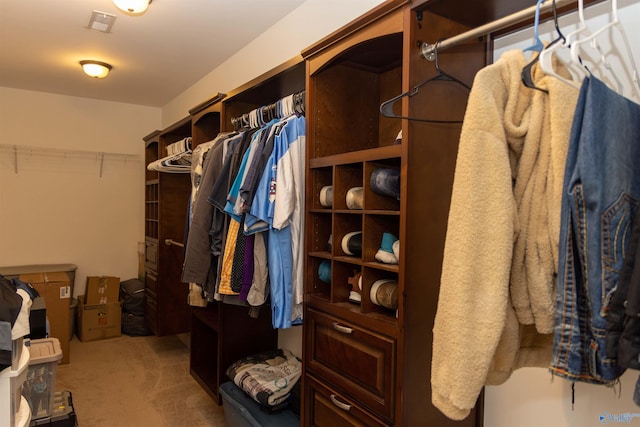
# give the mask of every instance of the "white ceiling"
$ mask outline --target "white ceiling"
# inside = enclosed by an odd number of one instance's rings
[[[0,0],[0,86],[159,107],[164,105],[203,77],[282,18],[302,4],[306,0],[153,0],[147,12],[139,17],[121,13],[110,0]],[[79,60],[92,59],[110,63],[113,67],[111,74],[104,80],[92,79],[82,73]],[[117,15],[110,33],[86,29],[93,10]]]

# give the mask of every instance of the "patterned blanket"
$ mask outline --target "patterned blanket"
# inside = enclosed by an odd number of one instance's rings
[[[263,406],[272,407],[277,405],[289,398],[291,390],[300,378],[302,369],[301,362],[287,349],[275,349],[252,355],[239,360],[230,366],[225,373],[239,387],[252,398]]]

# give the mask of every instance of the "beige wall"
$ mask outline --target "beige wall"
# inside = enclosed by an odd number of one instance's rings
[[[160,109],[0,87],[0,144],[39,147],[46,150],[19,151],[17,166],[12,152],[0,151],[0,266],[70,263],[78,265],[74,295],[83,293],[86,275],[114,275],[124,280],[138,276],[137,242],[144,240],[144,191],[143,136],[160,126]],[[70,153],[77,150],[136,155],[138,159],[118,160],[104,159],[100,178],[100,162],[98,157],[82,158]]]
[[[296,56],[303,50],[354,19],[360,16],[385,0],[308,0],[265,32],[172,101],[163,107],[162,120],[165,127],[184,117],[189,109],[218,93],[227,93]]]

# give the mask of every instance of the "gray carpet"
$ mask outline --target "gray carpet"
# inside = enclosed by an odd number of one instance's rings
[[[151,337],[123,337],[84,343],[74,337],[70,344],[70,364],[57,366],[56,390],[68,390],[72,392],[74,410],[77,416],[79,427],[104,427],[121,426],[126,427],[149,426],[167,427],[182,426],[224,426],[223,408],[214,402],[189,374],[189,359],[188,336]]]

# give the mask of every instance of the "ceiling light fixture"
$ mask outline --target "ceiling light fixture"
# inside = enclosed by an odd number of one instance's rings
[[[145,12],[149,6],[152,0],[113,0],[113,2],[116,6],[116,7],[125,12],[132,14],[141,14]]]
[[[92,60],[81,60],[80,63],[86,75],[90,77],[95,78],[101,79],[107,77],[112,67],[110,64],[104,62]]]

